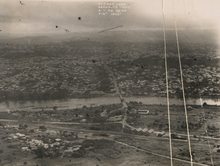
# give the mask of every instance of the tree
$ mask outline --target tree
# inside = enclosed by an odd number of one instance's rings
[[[42,146],[38,146],[36,150],[34,150],[34,152],[37,157],[37,158],[41,158],[45,157],[45,148]]]
[[[56,111],[57,110],[57,106],[53,106],[53,110]]]
[[[205,101],[203,104],[203,107],[208,105]]]
[[[139,105],[143,105],[143,104],[140,100]]]
[[[89,118],[90,117],[88,113],[86,114],[86,118]]]
[[[1,125],[4,129],[4,125],[0,122],[0,127]]]
[[[43,131],[47,130],[45,126],[39,126],[39,130]]]

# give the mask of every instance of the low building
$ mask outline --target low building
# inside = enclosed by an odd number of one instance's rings
[[[46,134],[55,136],[56,134],[57,136],[57,132],[54,130],[48,130],[47,129]]]
[[[190,111],[194,109],[190,106],[187,106],[187,110]]]
[[[63,152],[63,156],[66,157],[71,157],[72,156],[74,152],[78,151],[80,149],[81,145],[76,145],[72,147],[70,147],[66,150]]]
[[[162,136],[165,138],[169,138],[169,133],[166,133]]]
[[[145,133],[149,130],[146,128],[145,128],[141,131],[144,133]]]
[[[109,122],[113,122],[120,121],[122,120],[122,115],[120,115],[118,116],[111,117],[105,121]]]
[[[79,122],[86,123],[88,121],[85,119],[83,119]]]
[[[139,128],[135,130],[138,132],[138,133],[142,131],[142,128]]]
[[[156,130],[153,134],[158,137],[162,137],[165,133],[164,131],[160,132],[156,132]]]
[[[66,150],[63,152],[63,156],[66,157],[71,157],[73,153],[73,150],[71,149],[67,149],[69,150]]]
[[[19,129],[20,130],[29,128],[28,127],[28,125],[26,124],[19,124],[18,130]]]
[[[152,129],[151,129],[147,131],[149,132],[148,133],[152,134],[153,132],[154,134],[154,130]]]
[[[29,147],[22,147],[21,150],[24,151],[30,151]]]
[[[145,135],[147,133],[148,129],[147,128],[143,128],[142,130],[142,128],[138,128],[137,130],[138,134]]]
[[[148,115],[149,114],[149,110],[138,110],[138,114],[144,115]]]
[[[103,110],[103,112],[99,115],[102,117],[107,117],[108,115],[107,110]]]

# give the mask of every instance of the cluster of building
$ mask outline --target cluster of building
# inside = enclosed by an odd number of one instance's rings
[[[39,129],[33,129],[25,130],[27,132],[23,132],[24,130],[20,130],[19,131],[18,126],[11,125],[13,126],[5,126],[6,131],[11,132],[11,133],[7,135],[4,139],[5,141],[16,142],[18,143],[15,148],[18,148],[26,152],[34,152],[38,157],[55,157],[57,156],[70,157],[79,152],[81,145],[80,141],[79,140],[75,142],[74,140],[79,139],[84,140],[82,139],[86,139],[89,136],[91,136],[91,134],[85,134],[81,132],[77,133],[69,132],[70,131],[65,131],[47,130],[43,131]],[[72,141],[66,139],[70,138],[70,136]],[[16,132],[12,132],[10,131],[15,131],[16,129]],[[42,156],[38,156],[39,155],[44,155]]]
[[[199,94],[202,96],[219,96],[220,94],[219,86],[220,84],[220,67],[216,67],[200,65],[201,66],[195,65],[191,67],[185,65],[183,71],[185,79],[185,88],[188,93],[195,94]]]
[[[119,66],[119,64],[113,68],[115,73],[116,73],[116,77],[121,94],[130,96],[133,95],[139,95],[146,96],[144,95],[157,96],[166,96],[166,90],[165,73],[164,69],[160,66],[156,65],[152,68],[142,68],[134,66],[127,66],[123,68],[116,67]],[[220,96],[220,92],[219,88],[220,82],[220,67],[209,67],[202,65],[200,66],[196,65],[190,66],[184,65],[183,68],[184,84],[186,95],[190,97],[209,96]],[[169,92],[171,97],[176,97],[182,92],[181,87],[180,73],[178,68],[171,68],[168,70],[169,82]]]
[[[134,128],[130,130],[132,131],[131,132],[135,134],[144,135],[153,135],[159,137],[167,137],[167,133],[166,135],[165,131],[159,131],[161,132],[157,131],[152,130],[154,129],[142,128]]]
[[[0,92],[3,99],[21,99],[23,98],[36,99],[59,98],[60,95],[62,98],[82,96],[86,94],[97,95],[102,95],[111,90],[109,86],[107,89],[108,90],[100,88],[102,80],[99,80],[99,69],[92,62],[88,63],[82,63],[65,56],[57,58],[58,57],[35,57],[31,56],[21,58],[17,57],[13,60],[1,58],[0,67],[0,78],[1,76],[0,85]]]
[[[157,60],[163,62],[162,47],[155,43],[142,44],[110,43],[107,45],[101,45],[97,42],[93,42],[88,45],[85,41],[82,48],[82,42],[75,42],[73,45],[67,42],[63,44],[38,45],[16,45],[0,47],[0,53],[2,53],[0,60],[0,99],[42,99],[67,98],[103,95],[107,93],[115,93],[115,88],[110,73],[108,73],[102,63],[103,62],[107,63],[114,72],[117,80],[118,85],[122,95],[137,95],[166,96],[165,72],[164,67]],[[199,64],[183,64],[183,72],[185,85],[186,95],[193,97],[201,95],[202,96],[220,95],[219,85],[220,81],[220,68],[215,65]],[[181,91],[180,72],[178,67],[169,67],[168,71],[170,90],[170,95],[176,97]],[[214,54],[209,56],[202,52],[198,52],[195,46],[190,46],[185,48],[191,50],[192,55],[186,53],[182,55],[183,61],[193,57],[203,57],[207,59],[214,58],[215,52],[211,47],[206,49]],[[146,59],[152,60],[153,64],[146,66],[143,64]],[[169,53],[169,57],[175,59],[174,53]]]

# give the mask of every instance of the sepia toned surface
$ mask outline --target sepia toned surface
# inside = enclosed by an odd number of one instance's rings
[[[174,0],[100,1],[78,1],[70,0],[66,1],[50,0],[0,0],[0,7],[0,155],[0,165],[5,166],[130,166],[215,166],[220,165],[220,118],[220,100],[220,64],[219,41],[220,28],[219,13],[220,2],[213,0],[186,0],[178,1]]]

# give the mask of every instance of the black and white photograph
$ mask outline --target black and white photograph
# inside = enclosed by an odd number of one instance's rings
[[[220,16],[220,0],[215,0],[0,0],[0,166],[220,166]]]

